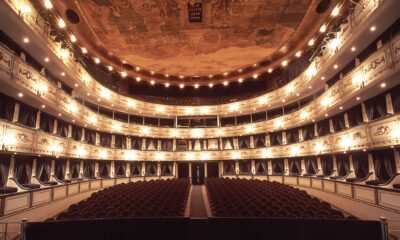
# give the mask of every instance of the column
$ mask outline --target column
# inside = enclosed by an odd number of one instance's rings
[[[161,150],[161,140],[157,140],[157,150]]]
[[[302,142],[304,138],[303,137],[303,132],[301,128],[299,129],[298,130],[299,141]]]
[[[255,165],[255,160],[253,160],[255,159],[251,160],[251,172],[254,176],[256,172]]]
[[[265,136],[265,142],[266,144],[264,145],[269,146],[271,145],[270,140],[270,136],[271,135],[267,134]]]
[[[131,149],[131,139],[128,135],[126,138],[126,149]]]
[[[178,177],[178,173],[177,162],[174,162],[173,165],[173,174],[175,177],[176,179]]]
[[[72,126],[70,123],[68,126],[68,131],[67,136],[68,138],[72,138]]]
[[[400,173],[400,154],[398,150],[393,150],[394,152],[396,167],[396,173]]]
[[[330,133],[334,133],[335,132],[334,129],[333,124],[333,120],[331,119],[329,119],[329,127]]]
[[[335,171],[337,172],[333,175],[338,175],[339,173],[337,171],[337,160],[336,155],[333,155],[333,171]]]
[[[254,148],[255,147],[254,144],[254,136],[250,136],[250,148]]]
[[[35,125],[35,129],[40,129],[40,122],[41,116],[40,118],[41,114],[41,111],[37,111],[36,121]]]
[[[286,145],[287,144],[286,133],[284,130],[282,133],[282,145]]]
[[[269,158],[269,160],[267,160],[268,170],[268,175],[271,175],[272,173],[272,162]]]
[[[57,119],[54,119],[54,124],[53,133],[56,134],[57,133],[58,123]]]
[[[69,175],[70,171],[70,160],[68,159],[66,163],[66,175]]]
[[[233,149],[239,149],[238,142],[238,138],[233,138],[233,146],[234,144]]]
[[[146,150],[146,140],[144,137],[142,140],[142,150]]]
[[[82,142],[85,141],[85,128],[82,128],[82,132],[80,141]]]
[[[300,173],[301,175],[305,173],[306,171],[305,164],[305,160],[303,157],[301,160],[301,169]]]
[[[369,121],[368,118],[365,105],[364,103],[361,104],[362,110],[363,123],[364,122],[368,122]]]
[[[176,151],[176,144],[177,142],[175,138],[173,140],[173,151]]]
[[[239,162],[237,159],[235,162],[235,172],[237,176],[240,172]]]
[[[79,177],[81,177],[83,174],[84,165],[84,161],[81,160],[80,163],[80,167],[79,171],[80,175]]]
[[[146,172],[145,171],[145,166],[146,168],[145,163],[146,162],[142,162],[142,176],[145,176]]]
[[[316,123],[314,123],[314,129],[315,137],[318,137],[318,128]]]
[[[55,161],[57,160],[53,159],[51,161],[50,176],[51,179],[54,174],[55,176]]]
[[[97,131],[95,134],[96,134],[96,138],[95,145],[99,146],[100,144],[100,135]]]
[[[189,163],[189,174],[190,182],[192,182],[192,163]]]
[[[322,171],[321,162],[321,158],[319,157],[317,157],[317,169],[318,167],[317,173],[320,171]],[[322,175],[322,172],[321,173]]]
[[[375,177],[374,165],[373,162],[373,157],[371,153],[368,153],[368,158],[369,172],[372,172]]]
[[[207,166],[207,162],[205,162],[204,165],[204,175],[206,179],[208,176]]]
[[[110,177],[114,177],[115,175],[115,161],[111,161],[110,173]]]
[[[391,94],[389,93],[385,95],[386,104],[387,112],[391,114],[393,114],[394,113],[392,101],[391,96]]]
[[[36,176],[36,171],[37,159],[35,158],[33,159],[32,168],[32,172],[31,176],[35,176],[38,177],[40,176]]]
[[[288,158],[285,158],[284,161],[284,175],[288,175],[290,173],[289,168],[289,162]]]
[[[95,177],[99,177],[100,176],[99,171],[99,163],[97,160],[95,163]]]
[[[351,154],[349,154],[349,155],[349,169],[352,173],[353,171],[354,177],[355,175],[354,169],[353,158]]]
[[[348,112],[344,113],[344,116],[345,128],[349,128],[350,127],[349,122],[348,113],[346,113]]]
[[[8,184],[9,179],[13,177],[14,173],[15,163],[15,159],[14,155],[12,155],[10,161],[10,165],[9,170],[8,177],[7,181],[6,186],[10,186]]]
[[[20,105],[17,103],[15,103],[13,118],[12,122],[14,122],[12,123],[18,122],[19,115]]]
[[[161,176],[161,164],[159,161],[157,164],[157,176]]]
[[[219,168],[218,167],[219,172],[219,177],[223,176],[223,162],[221,161],[218,162]]]
[[[129,177],[130,175],[130,170],[131,172],[130,168],[130,164],[128,161],[124,164],[126,164],[126,171],[125,176]]]
[[[112,135],[111,138],[111,147],[114,148],[115,148],[115,135]]]

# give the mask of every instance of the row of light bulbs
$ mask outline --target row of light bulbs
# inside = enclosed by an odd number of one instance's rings
[[[340,40],[336,38],[329,41],[328,47],[332,49],[336,49],[340,44]],[[342,4],[337,4],[334,8],[331,13],[331,17],[337,17],[340,13],[340,8]],[[25,4],[20,7],[20,12],[24,14],[28,14],[32,11],[29,6]],[[61,29],[65,29],[67,26],[66,22],[62,18],[58,18],[58,27]],[[49,0],[44,0],[43,3],[44,7],[49,10],[53,9],[53,3]],[[197,83],[190,85],[185,85],[183,82],[178,85],[181,90],[187,86],[191,86],[197,89],[201,86],[199,83]],[[62,49],[60,52],[61,57],[64,58],[68,57],[70,53],[67,49]],[[324,34],[327,30],[328,22],[327,24],[322,25],[319,30],[320,34]],[[291,59],[287,60],[283,60],[281,63],[281,67],[286,67],[293,60]],[[75,35],[71,33],[69,36],[70,41],[75,44],[77,43],[77,39]],[[315,45],[316,39],[319,37],[315,37],[308,41],[308,46],[311,47]],[[303,51],[300,50],[295,53],[294,58],[301,58]],[[124,78],[128,77],[128,73],[125,71],[120,71],[119,73],[123,79]],[[100,58],[96,57],[92,57],[95,64],[100,64],[101,62]],[[82,46],[80,47],[82,54],[88,54],[88,50]],[[230,83],[230,81],[223,81],[222,85],[227,87]],[[256,73],[252,75],[252,79],[257,79],[260,74]],[[148,82],[152,85],[156,85],[156,80],[152,79]],[[172,83],[165,82],[167,83],[163,83],[166,88],[170,87]],[[137,82],[142,81],[142,77],[136,76],[135,78]],[[109,71],[114,71],[114,68],[111,66],[106,66]],[[275,70],[272,68],[268,68],[266,72],[271,73]],[[241,83],[246,79],[238,78],[237,82]],[[209,83],[208,86],[210,88],[214,87],[214,83]],[[141,69],[138,65],[135,69],[136,71],[140,71]],[[230,72],[226,72],[222,74],[227,77]],[[186,76],[179,76],[180,79],[184,79]],[[257,67],[259,64],[253,64],[253,67]],[[167,79],[170,74],[164,74]],[[242,73],[242,68],[237,71]],[[212,79],[213,75],[212,75],[207,76]],[[151,70],[152,76],[155,72]]]

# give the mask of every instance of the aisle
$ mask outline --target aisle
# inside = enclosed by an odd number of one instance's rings
[[[205,204],[203,198],[202,189],[202,185],[193,185],[192,187],[190,208],[190,215],[189,213],[190,218],[207,218],[207,213]]]

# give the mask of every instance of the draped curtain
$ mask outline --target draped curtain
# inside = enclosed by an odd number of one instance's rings
[[[364,152],[360,152],[356,153],[352,153],[352,158],[354,170],[354,172],[357,178],[363,178],[367,175],[369,170],[368,157],[368,153]]]
[[[395,174],[396,168],[395,163],[394,154],[393,150],[378,150],[372,152],[375,175],[378,180],[380,180],[384,181],[388,180]]]
[[[156,175],[157,173],[157,168],[156,163],[146,162],[146,174],[149,175]]]
[[[316,174],[318,170],[317,161],[318,160],[314,157],[309,157],[305,158],[305,163],[306,173],[309,174]]]
[[[350,170],[349,160],[349,156],[340,154],[341,155],[336,155],[337,167],[338,176],[344,176],[348,174]]]
[[[31,108],[25,105],[21,104],[20,105],[20,109],[18,118],[18,122],[24,125],[32,128],[36,127],[37,110]]]
[[[391,90],[390,95],[391,93],[391,98],[392,102],[393,110],[395,113],[399,113],[400,111],[400,85]]]
[[[10,162],[11,156],[7,155],[0,155],[0,188],[5,186],[7,184],[9,173]]]
[[[82,133],[82,128],[74,125],[72,125],[72,139],[76,141],[81,141]]]
[[[318,136],[324,136],[330,133],[329,120],[327,119],[322,121],[321,121],[317,123],[317,126]]]
[[[161,166],[161,171],[162,175],[166,176],[174,174],[173,173],[173,163],[171,162],[164,162],[166,163],[162,163]]]
[[[233,174],[237,173],[235,171],[235,162],[233,161],[224,161],[223,164],[224,170],[224,174]]]
[[[73,178],[74,179],[79,177],[80,171],[80,161],[78,160],[70,160],[70,174],[71,178]]]
[[[301,160],[297,158],[293,159],[289,159],[289,172],[293,174],[297,174],[301,173]]]
[[[146,149],[149,150],[157,150],[158,145],[158,141],[157,139],[147,138],[146,141]]]
[[[95,145],[96,143],[96,132],[92,130],[86,129],[85,130],[85,139],[88,144],[90,144]]]
[[[344,114],[340,114],[337,116],[333,117],[333,127],[335,132],[337,132],[343,130],[345,127]]]
[[[117,135],[115,137],[115,147],[118,148],[126,149],[126,138],[125,136]]]
[[[172,151],[173,145],[173,140],[171,139],[162,139],[161,142],[161,150],[168,151]]]
[[[313,139],[315,136],[314,128],[314,124],[310,124],[310,125],[305,126],[302,128],[303,138],[304,141]]]
[[[65,121],[58,120],[57,125],[57,135],[61,136],[62,137],[67,137],[68,135],[68,123],[64,122]]]
[[[254,145],[256,148],[260,147],[264,147],[265,145],[265,136],[264,134],[260,134],[258,135],[254,135]]]
[[[85,178],[89,178],[90,179],[95,177],[95,162],[92,160],[86,160],[84,163],[84,167],[83,171]]]
[[[333,168],[333,160],[331,155],[324,155],[320,157],[321,161],[321,165],[322,169],[324,175],[328,175],[332,174]]]
[[[125,176],[126,172],[126,166],[125,162],[121,161],[116,161],[114,162],[115,166],[115,172],[117,176]]]
[[[103,161],[99,162],[99,171],[100,177],[110,177],[110,172],[111,162],[109,161]]]
[[[233,138],[222,138],[223,146],[224,150],[234,149],[233,148]]]
[[[36,176],[39,180],[43,182],[47,182],[50,180],[51,168],[51,159],[42,158],[38,158],[36,162]]]
[[[273,159],[272,162],[272,167],[273,173],[278,174],[282,174],[284,171],[284,163],[283,159]]]
[[[288,130],[286,133],[286,139],[288,144],[295,143],[299,141],[298,129],[291,129],[293,130]]]
[[[20,184],[30,184],[31,180],[32,172],[32,167],[33,159],[29,157],[20,157],[15,159],[14,173],[14,177],[16,181]]]
[[[358,105],[348,110],[347,115],[348,115],[349,125],[350,127],[357,126],[363,123],[362,109],[361,105]]]
[[[15,106],[15,102],[7,97],[3,95],[0,98],[0,118],[3,119],[10,121],[14,120],[13,119],[14,112]]]
[[[266,160],[256,160],[255,164],[255,168],[256,174],[258,174],[263,175],[268,173],[267,164]]]
[[[142,163],[140,162],[132,162],[130,165],[130,175],[135,176],[141,175],[142,169]]]
[[[54,118],[51,116],[42,112],[40,116],[40,128],[41,130],[49,133],[53,133],[54,129],[54,124],[55,118]]]
[[[283,144],[282,143],[282,132],[274,132],[276,133],[271,133],[270,136],[271,137],[270,142],[272,146],[279,145]]]
[[[245,160],[247,161],[240,161],[239,164],[239,170],[241,174],[247,174],[251,173],[251,161],[249,160]]]
[[[386,115],[387,113],[385,95],[383,94],[381,95],[379,95],[365,102],[365,105],[368,118],[370,121],[373,120],[380,118]]]
[[[100,145],[104,147],[111,147],[111,134],[105,133],[100,133]]]
[[[67,160],[63,159],[59,159],[55,161],[55,175],[59,180],[63,180],[65,179],[66,169],[66,164]]]
[[[246,136],[244,137],[238,137],[238,144],[240,149],[245,149],[250,148],[250,136]]]
[[[142,148],[142,139],[135,137],[131,137],[131,149],[141,150]]]

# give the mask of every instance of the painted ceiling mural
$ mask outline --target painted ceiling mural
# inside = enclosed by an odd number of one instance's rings
[[[105,47],[113,54],[132,64],[159,72],[180,75],[203,75],[223,72],[237,69],[259,61],[278,49],[288,41],[305,16],[313,0],[198,0],[194,1],[182,0],[81,0],[78,4],[96,37],[98,42]],[[202,2],[202,22],[196,23],[189,23],[188,10],[188,3],[192,4]]]

